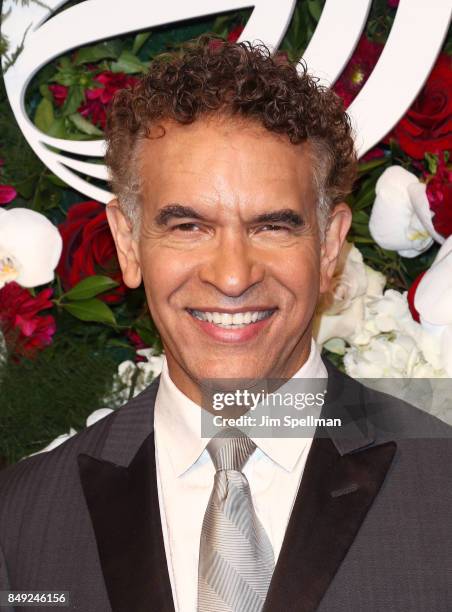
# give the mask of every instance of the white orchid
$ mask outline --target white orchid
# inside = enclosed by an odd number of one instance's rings
[[[35,287],[52,281],[54,277],[54,271],[61,255],[62,247],[62,238],[57,228],[42,214],[25,208],[15,208],[10,210],[0,209],[0,288],[9,281],[15,281],[24,287]]]
[[[131,360],[127,360],[119,364],[116,376],[114,380],[111,392],[105,399],[105,403],[109,404],[120,405],[129,400],[131,390],[133,387],[133,398],[144,390],[161,371],[163,366],[164,354],[159,355],[155,355],[153,349],[140,349],[136,351],[138,356],[145,357],[146,361],[140,361],[136,363]]]
[[[419,351],[413,337],[397,332],[393,338],[381,334],[372,338],[368,344],[362,347],[354,346],[344,355],[344,363],[347,373],[356,378],[407,377],[412,377],[416,366],[420,360]]]
[[[336,338],[347,339],[353,336],[360,327],[364,320],[365,301],[367,297],[375,297],[381,295],[386,281],[384,275],[375,271],[368,266],[364,264],[362,254],[353,244],[346,242],[343,247],[340,255],[335,273],[333,277],[330,290],[321,302],[314,324],[314,337],[319,344],[324,344]],[[341,352],[341,348],[338,344],[334,352]],[[329,349],[334,345],[329,344]]]
[[[432,221],[433,216],[426,193],[426,185],[420,181],[417,177],[400,166],[392,166],[384,171],[376,184],[376,198],[373,205],[369,222],[369,230],[374,240],[383,248],[396,251],[403,257],[412,258],[427,250],[435,240],[441,244],[445,239],[435,231]]]
[[[440,344],[438,339],[412,318],[408,305],[407,292],[401,293],[389,288],[381,296],[366,299],[363,322],[353,335],[346,338],[350,346],[344,348],[344,364],[349,375],[356,377],[441,377],[446,377],[445,365],[441,356]]]
[[[331,287],[331,291],[315,319],[314,332],[317,342],[329,350],[343,356],[345,368],[349,375],[359,378],[406,377],[434,378],[447,376],[447,358],[439,336],[444,333],[445,339],[452,330],[452,236],[441,250],[435,262],[438,266],[425,281],[427,296],[420,299],[422,312],[428,313],[422,325],[414,320],[409,309],[407,292],[401,293],[392,289],[383,290],[386,281],[385,276],[364,264],[361,253],[352,244],[346,243],[340,257]],[[436,288],[432,291],[429,284],[434,282]],[[436,326],[436,333],[432,333],[432,325]],[[442,296],[437,295],[442,286]],[[452,347],[452,338],[447,347]]]
[[[423,276],[416,289],[414,296],[414,306],[419,314],[421,326],[430,334],[438,338],[440,343],[442,360],[447,373],[452,377],[452,236],[450,236],[440,249],[431,267]]]

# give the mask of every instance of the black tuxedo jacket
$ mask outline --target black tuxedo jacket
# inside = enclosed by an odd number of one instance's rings
[[[266,600],[264,612],[450,612],[452,608],[452,455],[451,428],[437,419],[387,395],[371,391],[326,363],[329,372],[327,400],[323,413],[341,417],[345,425],[338,431],[317,430]],[[153,410],[159,382],[157,378],[147,390],[118,410],[49,452],[30,457],[0,472],[0,590],[69,590],[71,611],[90,612],[174,612],[162,532],[157,491],[153,426]]]

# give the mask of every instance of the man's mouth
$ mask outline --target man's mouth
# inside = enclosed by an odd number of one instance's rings
[[[218,311],[206,311],[187,308],[187,311],[195,318],[201,321],[211,323],[220,328],[231,330],[239,329],[247,327],[272,316],[272,315],[276,310],[276,308],[272,308],[265,310],[251,310],[233,313]]]

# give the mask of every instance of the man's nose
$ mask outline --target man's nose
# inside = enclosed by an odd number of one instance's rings
[[[237,297],[241,295],[253,285],[263,280],[265,273],[264,263],[257,258],[256,250],[249,244],[246,235],[235,233],[223,237],[214,247],[209,257],[200,270],[199,276],[201,281],[211,284],[225,295]]]

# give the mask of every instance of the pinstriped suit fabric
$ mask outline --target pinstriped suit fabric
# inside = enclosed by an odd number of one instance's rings
[[[206,510],[201,533],[198,587],[198,612],[259,612],[263,606],[274,568],[274,556],[271,544],[253,508],[248,481],[241,471],[245,463],[256,447],[250,439],[236,430],[228,430],[226,438],[214,437],[207,446],[216,470],[212,493]]]

